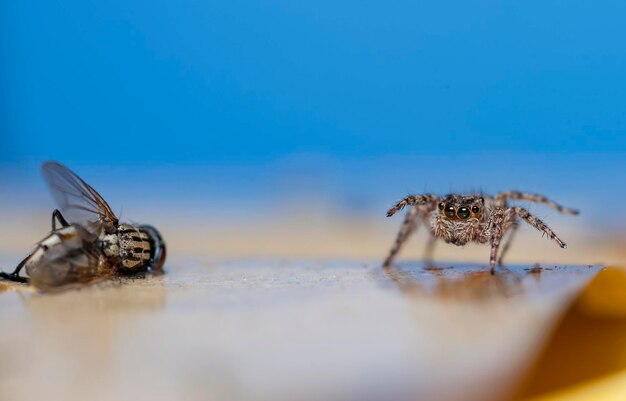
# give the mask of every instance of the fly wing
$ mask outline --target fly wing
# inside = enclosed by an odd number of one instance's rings
[[[75,225],[63,229],[59,232],[52,234],[57,236],[58,242],[44,248],[43,241],[34,253],[36,260],[26,265],[30,284],[41,291],[48,291],[74,284],[85,284],[113,276],[115,269],[106,257],[96,241],[94,234],[88,232],[80,226]]]
[[[47,182],[51,192],[64,216],[70,223],[79,224],[87,229],[91,232],[99,234],[102,227],[107,231],[118,225],[118,220],[107,203],[98,192],[67,167],[55,161],[47,161],[42,166],[42,173]]]

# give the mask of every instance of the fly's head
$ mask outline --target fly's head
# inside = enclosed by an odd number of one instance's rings
[[[151,263],[150,270],[154,272],[162,272],[166,257],[166,248],[165,243],[159,231],[154,227],[150,225],[142,225],[140,228],[147,233],[148,237],[151,247]]]
[[[105,234],[101,241],[101,245],[104,252],[107,257],[112,259],[116,259],[120,257],[120,251],[118,238],[118,234]]]

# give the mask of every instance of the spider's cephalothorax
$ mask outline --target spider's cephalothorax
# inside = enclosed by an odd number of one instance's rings
[[[405,241],[417,229],[418,220],[430,229],[431,239],[427,247],[426,255],[429,259],[435,239],[440,238],[447,243],[461,246],[471,242],[491,245],[490,270],[494,272],[497,259],[499,265],[510,244],[513,234],[518,226],[518,217],[522,219],[545,234],[562,248],[566,248],[566,244],[543,222],[521,207],[508,207],[507,199],[522,200],[543,203],[565,214],[579,214],[576,210],[565,208],[540,195],[510,191],[501,193],[493,197],[481,194],[473,195],[463,195],[451,194],[442,198],[428,194],[407,196],[388,211],[387,216],[391,216],[406,206],[412,206],[407,215],[394,244],[384,264],[389,266]],[[502,239],[508,232],[508,239],[497,258]]]
[[[121,224],[105,200],[88,184],[66,167],[56,162],[47,162],[41,167],[50,188],[61,209],[52,213],[52,232],[38,244],[35,250],[20,263],[11,274],[0,272],[0,277],[21,282],[29,282],[35,287],[46,290],[69,284],[85,283],[119,274],[131,274],[143,272],[162,272],[166,254],[165,245],[159,233],[154,227],[147,225],[137,226]],[[28,278],[19,275],[22,268],[28,273]],[[61,226],[57,230],[57,222]]]
[[[464,245],[469,242],[476,241],[483,243],[488,239],[482,234],[485,226],[485,213],[483,213],[485,206],[485,202],[483,197],[448,195],[436,206],[439,212],[434,214],[433,220],[431,224],[431,231],[435,237],[442,238],[445,242],[457,245]]]

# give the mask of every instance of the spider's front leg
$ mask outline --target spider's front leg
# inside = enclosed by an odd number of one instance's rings
[[[495,274],[495,271],[497,256],[500,244],[506,230],[507,215],[504,209],[497,207],[491,211],[490,220],[487,230],[489,234],[489,241],[491,246],[490,257],[490,261],[489,265],[491,275]]]
[[[392,216],[405,207],[411,205],[418,205],[433,204],[437,203],[439,199],[437,196],[429,194],[422,195],[410,195],[395,204],[387,213],[387,218]]]
[[[498,266],[502,266],[504,257],[510,247],[516,232],[519,227],[519,223],[515,220],[512,224],[509,230],[508,229],[509,232],[506,239],[504,240],[504,244],[498,258],[497,264]]]
[[[495,270],[496,264],[497,254],[499,247],[501,239],[502,238],[494,237],[491,241],[490,263],[489,268],[490,266],[490,272],[492,275],[495,274]]]
[[[417,227],[417,220],[420,215],[420,211],[417,206],[430,204],[434,210],[434,208],[439,199],[437,196],[427,194],[423,195],[411,195],[406,197],[394,205],[387,213],[387,217],[393,216],[393,215],[407,206],[413,206],[406,216],[402,226],[397,236],[393,246],[383,264],[384,267],[389,267],[402,246]]]
[[[517,191],[507,191],[496,195],[495,200],[499,202],[503,202],[507,199],[519,200],[540,203],[546,204],[548,206],[562,213],[572,215],[576,215],[580,212],[577,210],[565,207],[551,200],[544,196],[539,194],[525,193]]]
[[[436,237],[431,234],[432,235],[429,235],[428,241],[423,254],[423,259],[426,264],[432,264],[433,262],[433,256],[435,245],[437,241],[437,237]]]
[[[407,213],[404,221],[393,245],[387,257],[384,262],[383,267],[389,267],[397,254],[400,250],[402,246],[413,232],[417,229],[417,220],[419,213],[418,209],[416,207],[412,207]]]
[[[513,210],[514,214],[518,216],[537,229],[545,234],[551,239],[555,241],[561,248],[567,248],[566,243],[559,238],[554,231],[553,231],[542,221],[538,218],[533,215],[525,209],[520,207],[516,207],[508,210]]]

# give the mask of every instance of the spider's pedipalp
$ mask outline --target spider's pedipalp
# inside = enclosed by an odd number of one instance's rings
[[[525,193],[517,191],[507,191],[496,195],[495,199],[498,201],[504,201],[507,199],[520,200],[545,204],[550,207],[555,209],[561,213],[572,215],[576,215],[579,214],[579,211],[574,209],[568,208],[562,206],[542,195],[537,194]]]
[[[404,198],[400,201],[395,204],[387,213],[387,217],[390,217],[407,206],[412,205],[424,205],[430,203],[436,203],[440,199],[436,196],[429,194],[422,195],[410,195]]]

